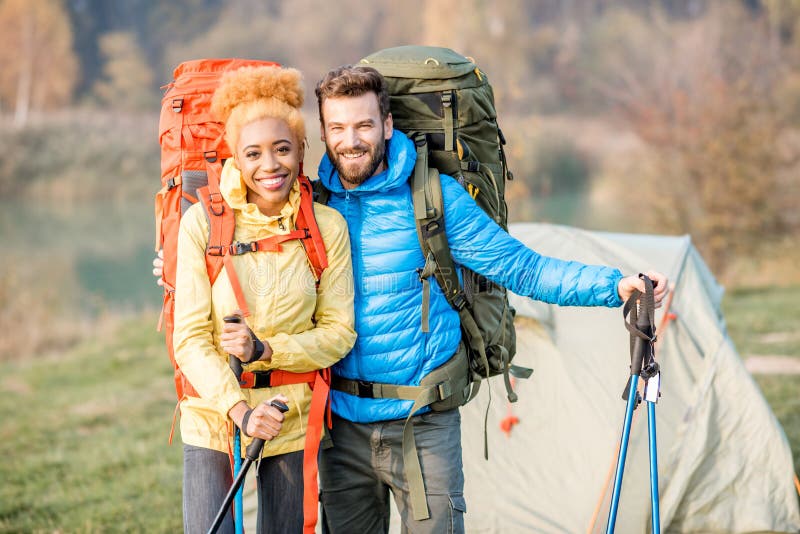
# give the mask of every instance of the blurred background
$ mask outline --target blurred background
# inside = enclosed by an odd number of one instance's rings
[[[725,304],[731,330],[743,356],[775,355],[799,362],[800,231],[800,0],[406,0],[402,1],[320,0],[0,0],[0,227],[4,260],[0,267],[0,392],[9,393],[0,408],[10,415],[42,389],[63,387],[65,379],[42,378],[40,361],[74,379],[77,392],[97,391],[98,398],[70,411],[75,440],[105,432],[120,415],[107,395],[142,403],[137,391],[156,403],[146,409],[158,419],[158,447],[128,454],[160,455],[171,406],[170,368],[155,326],[162,297],[149,272],[154,240],[153,196],[159,187],[158,115],[162,90],[180,61],[206,57],[244,57],[277,61],[300,69],[306,77],[309,154],[306,169],[312,175],[321,153],[312,87],[325,71],[385,47],[407,44],[444,45],[473,58],[491,80],[514,179],[507,193],[511,221],[552,222],[620,232],[690,235],[719,280],[729,289]],[[38,491],[0,449],[0,477],[13,482],[0,490],[0,528],[12,529],[32,504],[19,496]],[[800,437],[799,379],[769,376],[759,380],[797,450]],[[2,437],[43,430],[31,421],[15,427],[3,417]],[[104,372],[128,373],[129,383],[102,389]],[[160,459],[170,474],[180,473],[179,455]],[[135,484],[176,483],[162,471]],[[46,509],[44,525],[59,526],[61,511]],[[104,524],[81,518],[76,528],[90,530]],[[48,413],[53,425],[63,424],[63,414]],[[132,491],[126,499],[143,499],[147,491]],[[101,469],[100,477],[118,477],[120,472]],[[168,494],[164,509],[176,505]],[[110,368],[96,367],[105,357]],[[14,488],[15,475],[25,488]]]

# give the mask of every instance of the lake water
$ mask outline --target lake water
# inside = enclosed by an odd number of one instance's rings
[[[65,206],[47,205],[21,201],[0,200],[0,231],[6,260],[0,269],[4,279],[20,280],[26,285],[24,294],[36,299],[37,289],[51,297],[53,293],[69,296],[70,302],[59,302],[66,313],[109,311],[132,311],[160,307],[161,293],[151,274],[151,263],[153,256],[154,224],[152,199],[142,198],[123,205],[112,205],[102,202]]]
[[[27,201],[0,200],[0,227],[5,259],[0,269],[11,304],[23,311],[32,299],[47,299],[47,306],[58,309],[60,314],[94,314],[112,311],[136,312],[145,309],[159,309],[161,302],[161,290],[155,284],[151,272],[154,238],[153,199],[142,195],[125,203],[92,202],[69,205],[44,204]],[[511,220],[527,219],[567,224],[575,221],[583,206],[581,199],[573,196],[532,203],[530,211],[518,206],[518,213],[511,212]],[[532,213],[530,217],[520,216],[519,210]]]

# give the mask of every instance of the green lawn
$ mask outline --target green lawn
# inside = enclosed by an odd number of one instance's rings
[[[154,331],[155,319],[149,317],[128,324],[115,335],[113,341],[88,343],[58,359],[43,359],[0,365],[0,459],[0,532],[178,532],[182,531],[180,486],[181,474],[181,451],[179,442],[169,447],[167,442],[174,402],[170,366],[165,354],[161,335]]]
[[[164,349],[161,335],[154,331],[155,318],[149,316],[129,322],[108,341],[92,341],[59,357],[0,364],[0,532],[181,532],[181,451],[179,443],[166,445],[174,404],[171,370]],[[779,354],[800,357],[800,340],[792,335],[797,326],[796,302],[800,301],[800,287],[787,289],[741,290],[728,292],[723,303],[731,335],[743,354]],[[785,430],[794,451],[795,471],[800,470],[800,376],[761,376],[756,378]]]

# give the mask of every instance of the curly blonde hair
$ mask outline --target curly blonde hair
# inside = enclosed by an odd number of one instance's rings
[[[267,117],[283,119],[295,135],[298,143],[302,143],[305,138],[305,125],[300,110],[304,100],[304,90],[301,73],[297,69],[272,66],[256,67],[248,66],[225,73],[212,99],[212,113],[226,125],[225,139],[231,151],[235,152],[242,127],[251,122]]]

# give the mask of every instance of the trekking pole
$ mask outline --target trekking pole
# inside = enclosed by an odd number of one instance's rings
[[[237,491],[241,486],[246,474],[253,462],[259,458],[266,440],[259,438],[254,438],[250,445],[246,448],[246,457],[243,463],[240,471],[233,482],[231,487],[223,502],[211,527],[207,534],[215,534],[220,526],[227,511]],[[281,401],[273,400],[269,404],[283,413],[288,411],[289,407]]]
[[[242,519],[243,513],[243,491],[241,488],[236,494],[234,505],[234,530],[235,534],[243,534],[243,523]],[[241,455],[241,436],[240,429],[234,425],[234,438],[233,447],[234,469],[234,477],[237,477],[240,471],[242,462]],[[243,369],[241,361],[233,355],[229,355],[229,365],[238,382],[240,382]],[[241,321],[241,317],[237,315],[231,315],[223,318],[224,323],[232,323],[239,324]]]
[[[622,398],[628,400],[622,433],[606,534],[614,533],[633,413],[642,399],[637,390],[638,382],[640,377],[645,380],[645,399],[648,404],[648,428],[650,463],[651,501],[652,510],[651,517],[652,534],[660,534],[658,491],[655,406],[659,395],[660,381],[659,367],[654,358],[655,333],[653,283],[647,276],[639,274],[645,285],[644,296],[640,291],[636,290],[625,304],[623,312],[625,319],[630,312],[630,322],[626,321],[626,328],[631,332],[631,358],[630,377]]]

